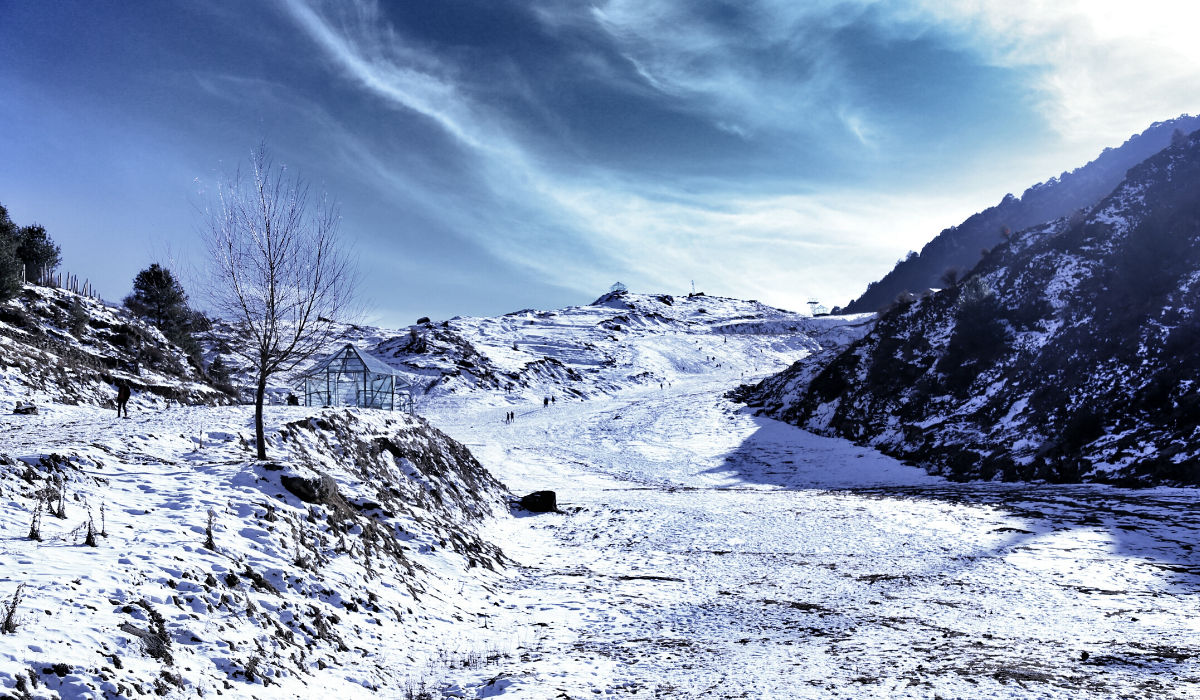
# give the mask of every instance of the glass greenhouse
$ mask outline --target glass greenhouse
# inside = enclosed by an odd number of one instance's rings
[[[343,348],[319,363],[304,376],[304,393],[305,405],[322,407],[333,406],[351,406],[389,410],[413,411],[413,400],[409,385],[405,383],[395,370],[379,359],[363,353],[354,344],[346,344]]]

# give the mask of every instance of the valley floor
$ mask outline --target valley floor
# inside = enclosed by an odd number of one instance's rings
[[[1200,556],[1193,548],[1200,534],[1200,507],[1194,491],[949,483],[865,449],[751,415],[720,396],[737,380],[712,378],[585,401],[518,407],[516,422],[505,425],[502,410],[451,402],[428,409],[429,420],[468,446],[514,493],[553,488],[564,512],[500,520],[494,538],[518,564],[507,583],[506,605],[515,623],[503,659],[486,671],[493,683],[460,692],[465,696],[503,693],[536,698],[630,697],[1096,697],[1200,697]]]
[[[262,522],[261,503],[272,496],[265,472],[254,469],[238,436],[250,425],[247,407],[136,412],[131,421],[62,406],[38,417],[0,418],[0,441],[14,456],[70,449],[97,459],[84,471],[107,480],[109,537],[98,550],[71,543],[84,508],[73,500],[68,521],[46,518],[47,542],[27,542],[29,504],[11,480],[0,516],[0,592],[6,601],[16,583],[29,583],[18,635],[0,635],[0,697],[31,667],[45,680],[33,697],[98,697],[89,690],[105,678],[152,678],[159,667],[124,630],[140,598],[165,611],[186,683],[170,696],[282,697],[334,693],[341,697],[666,697],[766,698],[795,697],[1031,698],[1200,697],[1200,501],[1195,490],[992,484],[952,484],[865,449],[752,415],[721,396],[742,377],[737,370],[599,398],[516,405],[517,421],[506,425],[494,396],[441,398],[421,410],[430,421],[463,443],[516,494],[553,488],[563,513],[495,518],[485,532],[515,563],[498,574],[470,567],[460,558],[415,539],[410,556],[422,567],[420,600],[353,573],[353,556],[326,570],[287,569],[292,553],[271,543],[290,526],[304,527],[304,510],[280,505],[281,523]],[[195,584],[236,559],[290,579],[288,604],[336,609],[352,649],[291,661],[281,654],[270,687],[233,677],[253,647],[294,622],[290,613],[247,615],[224,604],[226,594],[268,612],[277,596],[247,587]],[[367,585],[406,613],[400,625],[338,606],[313,592],[336,583],[351,593]],[[205,511],[218,510],[218,552],[201,547]],[[272,421],[297,420],[309,410],[274,407]],[[55,680],[44,661],[61,661],[73,671]]]

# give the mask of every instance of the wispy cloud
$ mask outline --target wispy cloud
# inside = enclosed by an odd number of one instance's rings
[[[396,104],[419,113],[433,120],[453,136],[472,148],[508,150],[504,140],[480,125],[487,123],[472,109],[469,101],[451,80],[439,74],[441,65],[429,55],[407,49],[405,41],[388,26],[377,5],[371,2],[351,2],[338,4],[342,13],[339,26],[302,0],[286,0],[286,7],[301,26],[341,67],[347,75],[367,89]]]
[[[902,179],[854,187],[811,181],[794,183],[804,194],[746,196],[747,185],[732,174],[727,182],[672,177],[650,182],[638,173],[602,168],[512,120],[480,94],[477,82],[464,79],[464,69],[426,51],[390,25],[378,6],[369,0],[325,5],[286,0],[287,10],[345,78],[394,107],[422,116],[449,136],[472,162],[472,178],[482,183],[483,193],[425,189],[434,206],[447,207],[446,221],[494,255],[564,287],[592,292],[616,277],[652,288],[681,289],[688,279],[707,280],[717,290],[799,306],[809,294],[842,301],[885,272],[897,256],[1000,197],[993,183],[972,175],[932,192],[913,192]],[[878,36],[898,41],[932,36],[991,65],[1031,69],[1044,118],[1087,149],[1082,156],[1054,167],[1070,167],[1157,119],[1189,108],[1200,93],[1200,45],[1186,39],[1193,9],[1138,6],[1158,22],[1116,3],[1097,12],[1095,2],[1015,4],[988,0],[963,4],[919,1],[902,5],[861,0],[800,3],[777,0],[740,3],[726,8],[683,0],[606,0],[586,8],[568,0],[540,0],[533,11],[547,29],[589,32],[629,65],[626,75],[601,60],[579,63],[595,71],[588,78],[655,95],[672,109],[702,116],[714,129],[747,140],[838,142],[842,151],[856,148],[866,164],[889,143],[889,115],[877,111],[848,67],[847,47],[830,39],[851,25],[869,25]],[[411,188],[419,178],[376,156],[355,139],[355,150],[380,181]],[[523,100],[537,107],[538,95],[516,74],[513,83]],[[1022,187],[1034,181],[1020,174]]]
[[[834,204],[788,197],[744,200],[717,191],[698,197],[670,183],[655,184],[648,193],[646,183],[611,172],[574,167],[570,178],[542,167],[503,126],[503,120],[470,97],[451,78],[454,71],[429,57],[415,57],[411,49],[393,50],[391,45],[404,40],[387,27],[371,4],[363,3],[347,16],[334,21],[301,0],[290,0],[287,6],[295,18],[345,74],[366,89],[398,106],[427,116],[473,153],[496,198],[486,227],[464,221],[464,214],[451,212],[450,218],[480,233],[476,241],[502,259],[525,266],[565,286],[591,292],[613,275],[674,289],[686,286],[681,277],[708,279],[732,293],[752,290],[759,296],[770,297],[764,281],[773,277],[752,272],[773,257],[821,250],[854,253],[864,245],[863,235],[876,211],[855,211],[851,197]],[[670,70],[660,88],[690,93],[717,90],[723,82],[736,83],[736,75],[697,80]],[[413,178],[355,147],[379,180],[406,187]],[[772,279],[783,284],[772,293],[784,299],[808,294],[803,281]],[[720,123],[717,128],[745,136],[740,123]],[[866,139],[864,126],[854,117],[858,138]],[[405,61],[428,67],[426,73]],[[814,258],[812,263],[828,263],[828,258]],[[751,94],[734,97],[749,102]],[[453,194],[436,197],[443,202]]]
[[[827,131],[843,111],[856,106],[854,87],[829,40],[830,34],[862,15],[855,3],[814,2],[798,3],[752,1],[721,6],[677,0],[608,0],[591,7],[590,18],[605,33],[648,84],[680,100],[696,112],[707,113],[715,124],[734,126],[744,134],[764,130],[775,132]],[[558,17],[573,11],[559,5],[553,10],[543,8],[543,17]]]
[[[1011,2],[1004,0],[982,0],[965,4],[922,0],[907,6],[887,5],[889,16],[903,19],[905,26],[930,26],[945,31],[999,66],[1033,68],[1039,76],[1034,83],[1046,121],[1083,155],[1140,131],[1153,121],[1200,109],[1200,44],[1194,33],[1200,22],[1200,5],[1170,0],[1148,0],[1134,3],[1121,0],[1062,0],[1058,2]]]

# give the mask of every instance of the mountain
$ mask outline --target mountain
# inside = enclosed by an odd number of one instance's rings
[[[1127,170],[1166,147],[1176,132],[1189,133],[1200,128],[1200,116],[1183,115],[1175,119],[1156,123],[1115,149],[1107,148],[1094,160],[1082,167],[1031,187],[1019,198],[1009,194],[997,205],[970,217],[958,226],[945,229],[922,249],[919,255],[910,255],[879,281],[871,283],[862,295],[842,309],[842,313],[874,312],[889,305],[906,292],[920,293],[928,289],[948,286],[942,279],[948,270],[956,270],[963,275],[978,263],[983,251],[1002,243],[1007,231],[1018,231],[1069,215],[1079,209],[1091,207],[1111,192],[1125,177]]]
[[[1041,479],[1066,482],[1089,480],[1131,484],[1200,482],[1200,401],[1195,390],[1200,377],[1200,159],[1200,135],[1195,133],[1131,169],[1119,187],[1085,213],[1022,231],[994,248],[959,286],[896,306],[880,318],[871,333],[820,363],[804,362],[742,394],[769,414],[821,433],[846,437],[927,466],[932,472],[960,479]]]

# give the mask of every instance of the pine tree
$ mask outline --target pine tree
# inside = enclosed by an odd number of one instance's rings
[[[207,371],[209,378],[215,386],[223,388],[231,386],[231,370],[220,355],[216,355],[210,364]]]
[[[21,270],[21,264],[12,251],[0,240],[0,302],[6,301],[17,296],[21,290],[20,278]]]
[[[178,345],[195,360],[199,351],[199,345],[191,334],[198,315],[189,308],[186,293],[181,284],[171,271],[155,262],[135,277],[132,293],[124,299],[124,305],[134,313],[158,327],[168,339]]]
[[[135,313],[161,328],[182,321],[188,313],[187,296],[182,286],[169,269],[155,263],[138,273],[133,284],[133,293],[126,297],[124,301],[125,306]]]
[[[19,229],[11,220],[5,207],[0,204],[0,302],[13,298],[20,293],[21,271],[21,262],[17,255],[17,251],[19,243]]]
[[[51,271],[58,267],[61,261],[61,252],[59,247],[48,235],[45,228],[37,224],[22,227],[19,231],[18,238],[17,256],[25,266],[27,276],[31,276],[36,270],[44,270]]]

